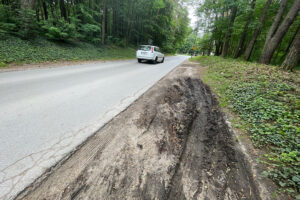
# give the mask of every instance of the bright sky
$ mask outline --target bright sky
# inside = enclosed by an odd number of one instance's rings
[[[196,28],[197,22],[198,20],[202,20],[200,19],[196,16],[196,14],[198,5],[202,3],[204,1],[200,0],[191,0],[189,5],[188,6],[189,17],[191,21],[190,25],[193,29]],[[198,30],[198,36],[201,37],[205,34],[204,33],[202,29]]]
[[[193,6],[188,6],[189,16],[190,20],[191,18],[191,22],[190,26],[193,28],[195,28],[197,20],[197,17],[195,16],[196,12],[196,8]]]

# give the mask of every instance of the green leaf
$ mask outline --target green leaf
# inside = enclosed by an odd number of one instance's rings
[[[294,176],[293,175],[292,180],[295,182],[300,182],[300,176],[298,175]]]
[[[286,185],[287,184],[281,181],[279,181],[279,185],[282,187],[285,187]]]
[[[270,174],[266,171],[263,171],[261,174],[262,177],[268,177],[269,175]]]

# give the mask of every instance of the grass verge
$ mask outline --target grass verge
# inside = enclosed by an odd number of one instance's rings
[[[240,119],[235,119],[235,126],[249,133],[255,147],[263,149],[267,152],[262,160],[267,169],[261,174],[270,178],[283,190],[296,199],[300,199],[300,99],[300,75],[299,71],[292,73],[283,71],[274,66],[269,66],[229,59],[224,59],[217,57],[206,57],[198,56],[190,60],[198,62],[203,66],[208,66],[207,72],[204,76],[204,81],[209,84],[215,93],[219,96],[220,106],[228,108],[236,114]]]
[[[42,38],[39,38],[32,41],[23,40],[19,38],[11,37],[0,40],[0,67],[4,67],[8,64],[15,63],[13,64],[36,63],[50,61],[54,62],[59,61],[70,61],[93,60],[109,60],[120,59],[135,58],[135,50],[132,48],[122,48],[114,46],[97,46],[87,43],[80,42],[66,43],[51,42]]]

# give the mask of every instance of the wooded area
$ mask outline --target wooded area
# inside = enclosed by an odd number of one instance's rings
[[[114,44],[125,47],[131,44],[137,45],[151,42],[162,47],[167,52],[174,52],[183,41],[187,34],[189,21],[187,10],[182,4],[181,0],[155,0],[151,1],[147,0],[2,0],[0,4],[0,37],[4,37],[8,35],[13,35],[26,40],[41,36],[51,40],[62,41],[70,41],[75,40],[84,41],[96,44]]]
[[[300,0],[209,0],[194,1],[199,7],[197,13],[199,21],[195,30],[189,37],[186,44],[181,47],[180,51],[185,52],[191,52],[192,43],[197,43],[198,49],[198,53],[205,55],[220,55],[224,57],[242,58],[248,61],[256,61],[263,64],[273,64],[278,65],[287,70],[291,70],[299,64],[300,38],[299,39],[300,18],[299,14],[300,8]],[[199,38],[199,32],[203,34]]]

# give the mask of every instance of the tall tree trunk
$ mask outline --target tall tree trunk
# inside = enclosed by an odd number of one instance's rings
[[[297,64],[299,62],[300,56],[300,27],[299,25],[297,32],[297,33],[289,50],[289,52],[286,57],[281,67],[286,70],[293,70],[293,69]]]
[[[66,8],[65,7],[64,0],[60,0],[60,7],[61,17],[63,17],[67,22],[67,17]]]
[[[50,4],[51,15],[53,19],[54,17],[55,19],[54,8],[53,4]],[[55,20],[54,22],[53,24],[56,25],[54,24],[55,22]]]
[[[219,56],[220,54],[219,50],[220,42],[217,40],[215,40],[215,56]]]
[[[223,45],[221,41],[219,40],[217,40],[216,43],[216,50],[215,54],[216,56],[220,56],[222,52],[222,47]]]
[[[272,57],[276,49],[282,40],[287,31],[294,21],[300,10],[300,0],[295,0],[294,4],[292,6],[289,11],[287,15],[281,24],[273,35],[269,40],[267,44],[266,42],[262,53],[263,54],[261,54],[259,62],[263,64],[270,64]]]
[[[255,44],[259,35],[260,34],[264,24],[266,17],[266,15],[270,6],[272,2],[272,0],[268,0],[266,3],[262,13],[260,17],[259,23],[256,29],[255,29],[250,41],[245,51],[244,59],[248,61],[250,58]]]
[[[292,44],[294,40],[297,35],[298,32],[297,31],[300,27],[300,23],[298,26],[298,28],[294,34],[289,43],[289,44],[286,49],[284,54],[282,56],[281,60],[285,60],[284,59],[287,55]]]
[[[209,44],[209,46],[207,54],[209,57],[211,54],[213,43],[213,39],[211,37]]]
[[[126,30],[127,28],[125,37],[126,39],[126,43],[128,44],[129,33],[130,27],[130,22],[131,18],[130,14],[131,8],[131,0],[128,0],[127,3],[128,10],[127,11],[127,21],[128,19],[127,24]]]
[[[104,0],[103,3],[103,9],[102,24],[102,45],[106,44],[105,43],[105,33],[106,29],[105,31],[106,23],[106,14],[107,8],[106,10],[107,3],[106,5],[106,0]]]
[[[42,6],[43,4],[43,8],[45,20],[48,20],[48,15],[47,6],[45,1],[44,0]]]
[[[232,9],[231,17],[230,20],[227,32],[226,34],[224,43],[222,53],[222,57],[226,57],[228,53],[229,44],[231,37],[233,29],[234,22],[236,17],[237,11],[237,7],[235,4]],[[236,0],[234,1],[236,4]]]
[[[272,26],[271,26],[267,35],[265,44],[267,44],[271,39],[275,33],[278,28],[280,24],[280,22],[284,13],[284,11],[287,5],[288,1],[289,0],[282,0],[280,6],[280,7],[274,20]]]
[[[39,16],[39,8],[36,8],[36,20],[39,22],[40,21]]]
[[[108,33],[109,27],[109,14],[107,5],[106,4],[105,17],[105,35],[109,34]]]
[[[243,50],[246,38],[249,25],[251,21],[254,11],[256,0],[252,0],[251,6],[251,10],[248,16],[247,21],[244,27],[241,37],[239,44],[235,52],[234,58],[237,58],[241,56],[242,50]]]

